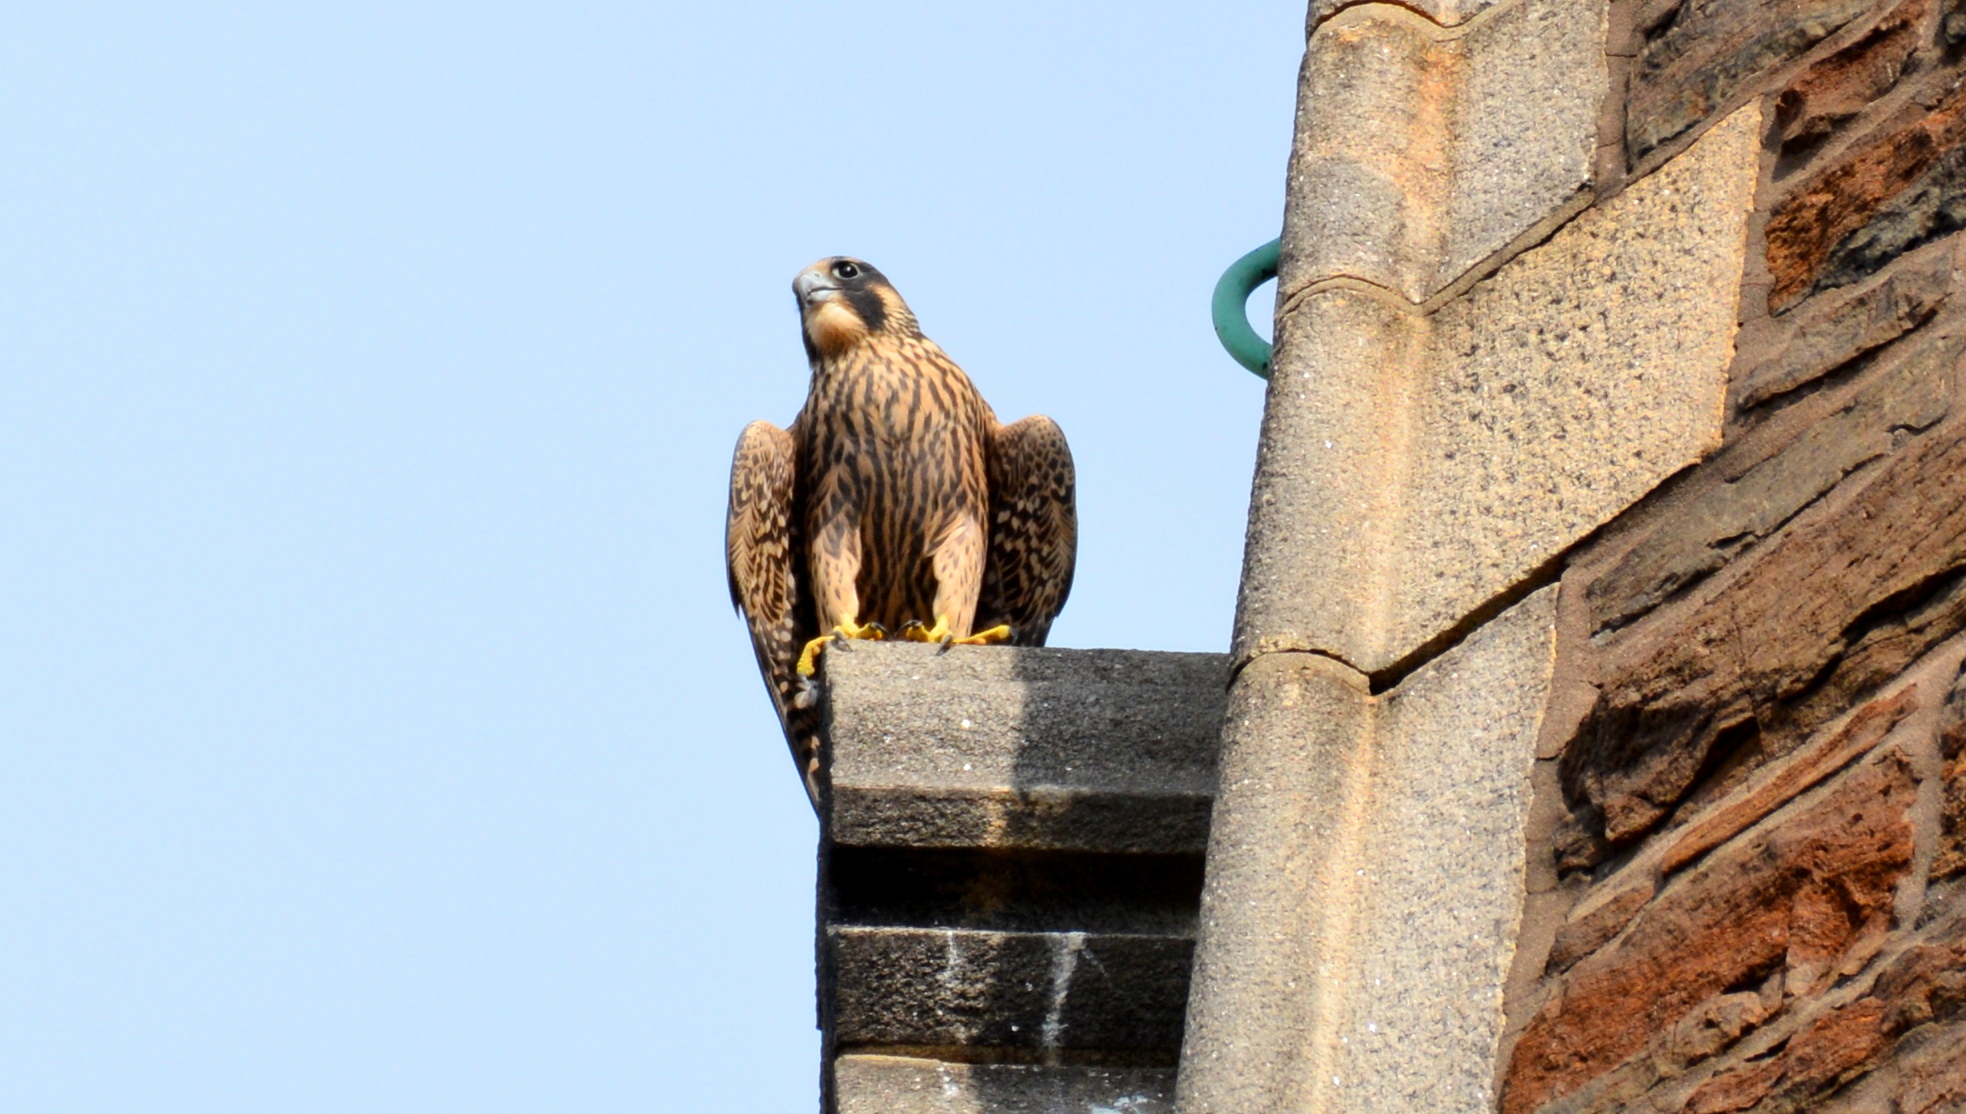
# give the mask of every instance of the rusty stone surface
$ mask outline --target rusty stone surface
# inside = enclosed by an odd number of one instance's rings
[[[1769,297],[1770,310],[1780,311],[1813,290],[1846,285],[1874,273],[1899,255],[1960,228],[1966,214],[1966,89],[1954,88],[1928,105],[1914,105],[1891,124],[1813,176],[1773,209],[1766,228],[1767,264],[1773,283]]]
[[[1953,1020],[1966,1010],[1966,919],[1954,917],[1901,954],[1880,974],[1872,993],[1891,1007],[1884,1026],[1894,1035],[1906,1033],[1924,1024]]]
[[[1882,1026],[1886,1005],[1875,998],[1865,998],[1845,1007],[1829,1011],[1793,1036],[1776,1058],[1715,1077],[1693,1093],[1686,1108],[1689,1114],[1720,1114],[1751,1109],[1770,1096],[1801,1098],[1841,1081],[1883,1049],[1886,1039]]]
[[[1688,499],[1686,510],[1642,542],[1587,588],[1595,630],[1623,627],[1727,564],[1737,553],[1768,536],[1856,470],[1892,451],[1906,431],[1925,431],[1948,414],[1955,370],[1966,339],[1932,336],[1833,411],[1804,428],[1790,443],[1737,475],[1721,474],[1711,486]]]
[[[1797,752],[1765,779],[1673,835],[1660,858],[1659,869],[1668,875],[1747,829],[1784,804],[1868,752],[1918,705],[1916,684],[1892,696],[1863,706],[1838,730]]]
[[[1940,840],[1931,875],[1936,880],[1966,872],[1966,666],[1962,666],[1962,672],[1955,681],[1942,712],[1939,727],[1940,754],[1945,761]]]
[[[1923,26],[1933,7],[1933,0],[1907,0],[1885,15],[1863,37],[1805,70],[1779,97],[1776,116],[1786,151],[1819,143],[1899,83],[1922,41]]]
[[[1914,831],[1909,812],[1918,791],[1907,759],[1894,748],[1846,774],[1806,807],[1729,844],[1658,896],[1613,944],[1577,963],[1550,1004],[1530,1022],[1514,1048],[1501,1104],[1505,1114],[1523,1114],[1579,1089],[1641,1051],[1728,989],[1780,972],[1790,994],[1808,994],[1854,950],[1868,950],[1891,922],[1895,889],[1912,862]],[[1737,1012],[1738,1032],[1753,1023]]]
[[[1715,1077],[1692,1094],[1685,1107],[1686,1114],[1719,1114],[1750,1109],[1768,1095],[1781,1075],[1780,1064],[1761,1063]]]
[[[1588,901],[1566,921],[1555,937],[1547,963],[1547,970],[1563,971],[1611,939],[1650,901],[1657,887],[1647,876],[1596,901]]]
[[[1926,323],[1948,298],[1953,288],[1954,252],[1949,244],[1935,244],[1910,255],[1881,274],[1845,293],[1819,295],[1779,320],[1774,327],[1789,330],[1771,356],[1742,372],[1736,393],[1738,406],[1744,410],[1756,408],[1817,382]]]
[[[1684,0],[1642,5],[1637,30],[1644,39],[1629,80],[1626,141],[1627,156],[1634,163],[1660,145],[1691,130],[1724,108],[1761,73],[1797,57],[1872,7],[1871,0]]]
[[[1897,1085],[1891,1089],[1892,1114],[1955,1114],[1966,1105],[1966,1025],[1954,1025],[1930,1033],[1914,1047],[1907,1040],[1902,1055],[1893,1056]],[[1846,1107],[1848,1114],[1867,1114],[1862,1107]]]
[[[1567,794],[1595,818],[1598,834],[1617,845],[1656,827],[1692,787],[1724,733],[1757,730],[1768,758],[1787,753],[1814,729],[1885,683],[1932,646],[1966,627],[1966,419],[1953,419],[1920,436],[1870,470],[1869,480],[1843,503],[1797,522],[1759,548],[1723,590],[1698,605],[1633,630],[1603,653],[1600,694],[1562,762]]]

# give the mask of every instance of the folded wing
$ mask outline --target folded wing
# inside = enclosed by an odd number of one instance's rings
[[[794,513],[796,442],[794,434],[761,420],[746,426],[734,452],[727,519],[727,571],[733,604],[744,613],[760,668],[800,766],[810,776],[817,756],[816,713],[801,696],[803,687],[795,669],[798,653],[810,633],[809,603],[802,601],[795,559],[797,521]]]
[[[1038,414],[996,429],[988,447],[991,518],[988,556],[974,629],[983,630],[1003,622],[1012,626],[1014,644],[1042,646],[1071,589],[1076,553],[1075,469],[1063,431],[1049,418]]]

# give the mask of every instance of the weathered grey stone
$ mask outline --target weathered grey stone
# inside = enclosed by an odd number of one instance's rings
[[[1758,744],[1729,759],[1737,775],[1791,752],[1810,733],[1895,677],[1928,650],[1966,628],[1966,421],[1954,414],[1844,485],[1846,492],[1814,509],[1736,561],[1722,590],[1698,596],[1690,606],[1632,626],[1606,642],[1596,665],[1600,694],[1563,758],[1565,792],[1574,805],[1589,804],[1603,839],[1619,845],[1642,835],[1675,811],[1728,733],[1751,725]],[[1881,556],[1880,539],[1892,542]]]
[[[1316,655],[1264,654],[1243,670],[1232,693],[1179,1089],[1183,1114],[1315,1109],[1333,1114],[1386,1110],[1491,1111],[1505,985],[1525,888],[1524,847],[1534,749],[1553,664],[1556,588],[1526,598],[1375,700],[1356,673]]]
[[[1839,298],[1824,294],[1779,321],[1791,333],[1767,359],[1748,369],[1736,393],[1742,410],[1755,407],[1817,381],[1851,361],[1894,340],[1927,321],[1950,294],[1955,253],[1948,245],[1932,245],[1888,272]]]
[[[1768,535],[1856,469],[1891,452],[1904,432],[1928,429],[1948,412],[1953,373],[1966,340],[1933,336],[1834,412],[1812,424],[1784,449],[1742,473],[1701,492],[1671,524],[1643,540],[1610,571],[1587,588],[1595,630],[1620,627],[1727,563],[1736,551]]]
[[[1680,158],[1567,226],[1428,318],[1409,316],[1362,293],[1331,289],[1307,296],[1281,318],[1263,429],[1233,656],[1240,662],[1268,650],[1316,650],[1374,674],[1399,666],[1718,443],[1745,250],[1746,219],[1759,169],[1759,111],[1750,105],[1714,128]]]
[[[1076,931],[1099,935],[1193,936],[1203,877],[1202,854],[1114,853],[896,847],[845,847],[829,846],[822,865],[824,895],[822,915],[828,924],[1031,931]]]
[[[1381,617],[1401,573],[1389,544],[1392,524],[1403,511],[1406,413],[1411,410],[1425,339],[1425,322],[1373,297],[1340,288],[1313,295],[1280,319],[1258,451],[1232,657],[1240,662],[1271,651],[1324,652],[1368,671],[1391,659]]]
[[[830,835],[839,844],[935,847],[1016,847],[1115,851],[1197,851],[1205,844],[1220,719],[1225,702],[1226,661],[1221,655],[993,647],[938,647],[905,643],[859,643],[827,652],[831,790]]]
[[[905,1057],[850,1055],[836,1061],[834,1082],[839,1114],[1172,1114],[1173,1069],[953,1063]]]
[[[1350,861],[1364,833],[1364,793],[1376,710],[1358,673],[1316,654],[1270,654],[1257,658],[1240,674],[1234,687],[1224,734],[1222,801],[1212,835],[1179,1085],[1185,1114],[1304,1109],[1305,1072],[1315,1070],[1313,1040],[1338,988],[1319,943],[1348,935]]]
[[[1278,290],[1287,298],[1320,280],[1346,276],[1382,286],[1417,304],[1561,210],[1589,184],[1598,110],[1609,86],[1603,51],[1607,7],[1599,0],[1523,0],[1461,29],[1443,29],[1400,5],[1370,4],[1348,8],[1320,26],[1310,40],[1300,84],[1296,137],[1290,169]]]
[[[843,1046],[976,1047],[1070,1050],[1173,1051],[1179,1047],[1193,941],[1184,937],[853,926],[831,926],[825,931],[826,961],[836,987],[831,1023],[831,1037]]]
[[[1927,36],[1927,22],[1934,0],[1898,0],[1896,6],[1855,42],[1814,64],[1780,94],[1778,115],[1785,156],[1818,145],[1889,92],[1914,65],[1913,58]]]
[[[1876,134],[1842,152],[1772,209],[1765,228],[1770,285],[1769,308],[1778,312],[1815,291],[1852,284],[1883,268],[1899,257],[1966,225],[1966,91],[1954,82],[1929,103],[1913,103]]]
[[[1444,28],[1463,24],[1507,1],[1503,0],[1412,0],[1405,6]],[[1311,0],[1307,25],[1307,34],[1314,32],[1318,26],[1337,12],[1352,5],[1346,0]]]
[[[1644,42],[1631,75],[1627,95],[1627,152],[1634,162],[1664,143],[1691,130],[1724,107],[1754,76],[1796,57],[1875,5],[1870,0],[1680,0],[1670,3],[1650,4],[1640,18]]]

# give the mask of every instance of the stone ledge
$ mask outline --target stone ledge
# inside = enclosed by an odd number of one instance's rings
[[[1054,932],[1006,932],[959,929],[835,926],[825,930],[826,960],[837,986],[832,1015],[832,1037],[840,1046],[883,1045],[1041,1050],[1170,1051],[1179,1046],[1193,942],[1189,937]]]
[[[837,790],[831,816],[833,839],[843,845],[1024,848],[1038,850],[1095,850],[1119,853],[1183,852],[1202,853],[1206,848],[1212,797],[1205,793],[1119,793],[1041,786],[1028,789],[850,786]]]
[[[932,646],[894,643],[863,643],[826,653],[831,793],[829,833],[838,845],[984,847],[1127,852],[1200,852],[1205,846],[1227,672],[1223,655],[1134,651]]]
[[[839,1114],[1172,1114],[1173,1069],[953,1063],[918,1058],[853,1054],[840,1058],[834,1070]]]

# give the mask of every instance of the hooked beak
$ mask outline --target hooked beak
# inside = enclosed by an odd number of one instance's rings
[[[800,273],[795,279],[793,286],[801,309],[807,309],[838,296],[843,290],[823,268],[812,268]]]

